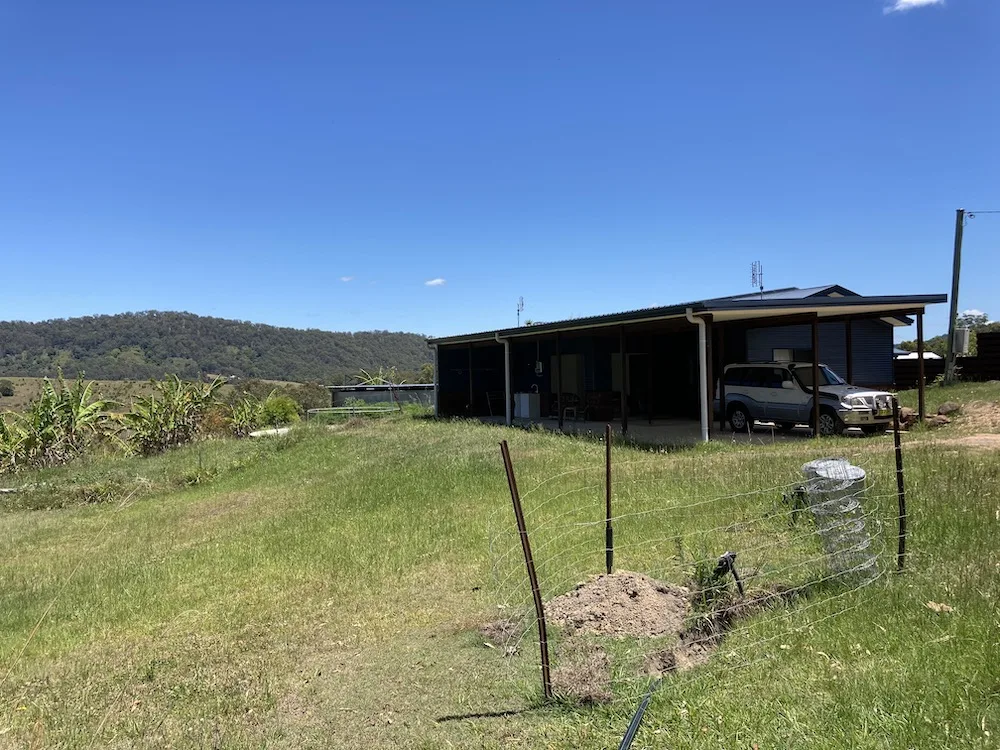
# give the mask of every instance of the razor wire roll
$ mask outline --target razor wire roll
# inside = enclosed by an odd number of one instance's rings
[[[805,463],[801,468],[807,482],[804,487],[806,505],[815,522],[827,559],[831,574],[839,578],[868,583],[878,576],[877,558],[878,554],[872,543],[862,506],[866,485],[866,474],[864,470],[841,458],[824,458]]]

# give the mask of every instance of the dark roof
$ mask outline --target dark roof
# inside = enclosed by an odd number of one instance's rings
[[[745,311],[749,312],[779,309],[793,309],[805,312],[812,309],[873,306],[894,308],[900,312],[948,301],[946,295],[908,295],[862,296],[838,285],[829,285],[804,289],[788,288],[768,292],[715,298],[666,306],[645,308],[603,315],[581,317],[540,324],[429,339],[429,344],[448,344],[490,340],[496,337],[528,336],[564,330],[607,326],[626,323],[636,323],[681,316],[690,308],[695,313]]]
[[[830,296],[841,297],[847,296],[856,297],[860,295],[839,285],[829,285],[802,289],[793,287],[779,289],[757,293],[720,298],[719,300],[741,301],[767,299],[779,300],[804,299],[815,297],[826,297]]]

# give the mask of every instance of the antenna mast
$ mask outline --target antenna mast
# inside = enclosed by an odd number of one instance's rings
[[[761,299],[763,299],[764,288],[762,264],[758,261],[753,261],[751,268],[751,280],[752,286],[756,289],[758,289],[761,295]]]
[[[525,306],[523,297],[519,297],[517,305],[517,326],[520,327],[520,316],[523,311]]]

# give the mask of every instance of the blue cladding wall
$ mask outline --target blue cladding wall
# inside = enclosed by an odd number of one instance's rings
[[[884,386],[893,383],[893,328],[880,320],[858,320],[852,326],[854,381],[857,385]],[[774,348],[811,349],[811,325],[797,325],[747,330],[747,358],[751,361],[766,361],[772,359]],[[846,336],[845,323],[823,323],[819,327],[820,361],[830,367],[843,377],[847,378]]]

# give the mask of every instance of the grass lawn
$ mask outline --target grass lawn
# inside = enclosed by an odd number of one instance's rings
[[[536,645],[529,629],[513,657],[486,646],[477,628],[501,614],[517,618],[529,604],[497,442],[509,440],[547,599],[603,568],[603,445],[579,439],[461,422],[393,419],[326,429],[304,426],[273,442],[212,441],[152,459],[109,459],[20,479],[38,485],[30,495],[0,495],[0,747],[615,748],[648,681],[637,675],[637,644],[611,643],[614,700],[606,706],[540,705]],[[949,449],[912,436],[905,454],[910,523],[908,572],[887,573],[866,588],[826,586],[789,605],[766,610],[736,625],[706,665],[667,678],[652,700],[634,747],[859,748],[997,747],[1000,734],[1000,465],[994,452]],[[822,455],[847,455],[870,474],[866,511],[886,568],[894,563],[896,502],[891,438],[781,442],[766,446],[713,445],[665,454],[615,447],[616,566],[685,584],[696,561],[733,548],[751,586],[798,585],[823,574],[818,545],[803,525],[791,527],[781,493],[798,480],[801,463]],[[54,509],[71,486],[75,502]],[[947,604],[952,611],[933,611],[927,602]]]
[[[946,402],[952,402],[963,405],[965,411],[971,405],[974,412],[976,407],[1000,402],[1000,382],[991,381],[989,382],[957,382],[952,385],[927,385],[925,394],[927,414],[936,414],[939,407]],[[918,392],[914,390],[907,390],[899,393],[900,405],[915,409],[918,407]],[[964,426],[975,429],[980,425],[973,424]]]

